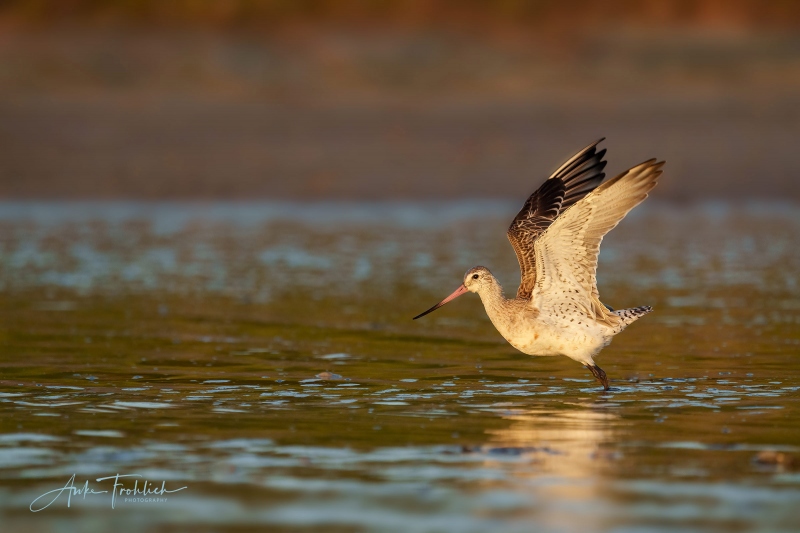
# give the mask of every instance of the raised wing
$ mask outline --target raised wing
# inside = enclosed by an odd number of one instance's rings
[[[536,284],[532,298],[534,305],[555,314],[574,314],[575,311],[613,327],[619,322],[620,318],[600,302],[596,282],[596,270],[600,244],[604,236],[619,223],[630,210],[646,198],[662,173],[663,162],[652,159],[633,168],[601,185],[557,219],[541,236],[535,244]]]
[[[517,294],[517,298],[530,298],[536,281],[536,269],[534,253],[534,242],[563,211],[583,198],[597,187],[606,175],[602,172],[606,164],[603,158],[607,150],[597,151],[596,146],[604,139],[600,139],[579,152],[565,163],[535,192],[530,196],[507,230],[507,236],[515,251],[520,266],[521,280]]]

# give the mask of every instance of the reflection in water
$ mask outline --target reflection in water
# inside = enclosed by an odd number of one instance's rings
[[[544,451],[536,457],[544,472],[553,475],[571,477],[588,477],[596,474],[598,470],[598,458],[606,459],[613,458],[613,454],[605,449],[605,445],[612,445],[615,441],[614,424],[620,419],[616,413],[593,409],[590,405],[569,407],[563,410],[542,409],[528,410],[513,410],[502,414],[502,418],[512,422],[507,428],[487,430],[490,445],[537,452]]]
[[[491,455],[503,454],[508,455],[519,454],[529,460],[516,463],[508,473],[517,490],[528,496],[531,505],[536,507],[536,522],[539,526],[553,530],[588,531],[597,529],[600,516],[593,513],[590,508],[608,497],[609,484],[604,475],[610,463],[620,458],[621,454],[614,445],[616,441],[615,427],[620,417],[609,409],[600,411],[590,404],[562,406],[560,410],[544,408],[530,409],[512,409],[501,413],[503,419],[512,422],[506,428],[486,430],[490,438],[485,447]]]
[[[798,362],[800,311],[800,216],[781,206],[735,208],[646,206],[612,234],[603,247],[600,291],[611,306],[646,302],[657,310],[603,351],[602,363],[612,380],[612,391],[602,395],[588,373],[581,377],[567,360],[525,357],[503,343],[474,299],[458,303],[423,325],[409,319],[461,276],[463,264],[492,263],[501,279],[515,280],[517,266],[510,246],[499,238],[515,205],[495,204],[369,206],[74,204],[0,204],[0,523],[11,532],[62,529],[137,531],[168,523],[193,531],[201,527],[278,528],[317,531],[637,531],[790,531],[797,525],[800,443],[800,370]],[[119,505],[112,513],[103,502],[79,500],[30,517],[29,501],[75,474],[79,480],[119,473],[131,472],[189,487],[159,506]]]

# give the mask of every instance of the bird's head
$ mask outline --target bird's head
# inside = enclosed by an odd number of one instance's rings
[[[462,285],[447,297],[426,311],[414,317],[415,320],[424,316],[439,308],[467,292],[481,293],[482,290],[489,287],[496,282],[494,277],[488,269],[482,266],[477,266],[470,269],[465,273]]]
[[[482,289],[490,286],[494,283],[494,278],[491,272],[486,267],[480,266],[475,266],[467,271],[464,276],[463,285],[468,291],[476,293],[480,293]]]

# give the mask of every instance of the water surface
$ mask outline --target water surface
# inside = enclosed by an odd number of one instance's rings
[[[656,310],[621,334],[597,359],[612,380],[612,391],[603,394],[587,370],[567,358],[531,358],[506,345],[471,294],[416,322],[409,319],[454,290],[466,268],[483,263],[513,292],[518,278],[514,254],[503,233],[516,204],[478,202],[438,204],[234,204],[0,203],[0,518],[4,531],[216,530],[325,531],[794,531],[800,523],[800,237],[800,215],[795,207],[783,205],[642,206],[604,241],[599,273],[601,297],[613,307],[652,305]],[[65,496],[34,515],[29,506],[38,495],[63,486],[72,475],[81,484],[117,474],[137,474],[171,488],[187,487],[159,502],[110,502],[109,495]]]

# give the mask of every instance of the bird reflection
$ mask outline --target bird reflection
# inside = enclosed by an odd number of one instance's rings
[[[573,408],[556,410],[543,408],[505,411],[500,416],[512,422],[506,428],[486,430],[489,437],[486,448],[493,454],[529,455],[539,465],[536,474],[543,473],[574,477],[581,477],[593,474],[609,460],[615,459],[617,453],[613,444],[616,440],[617,414],[596,408],[595,403]]]

